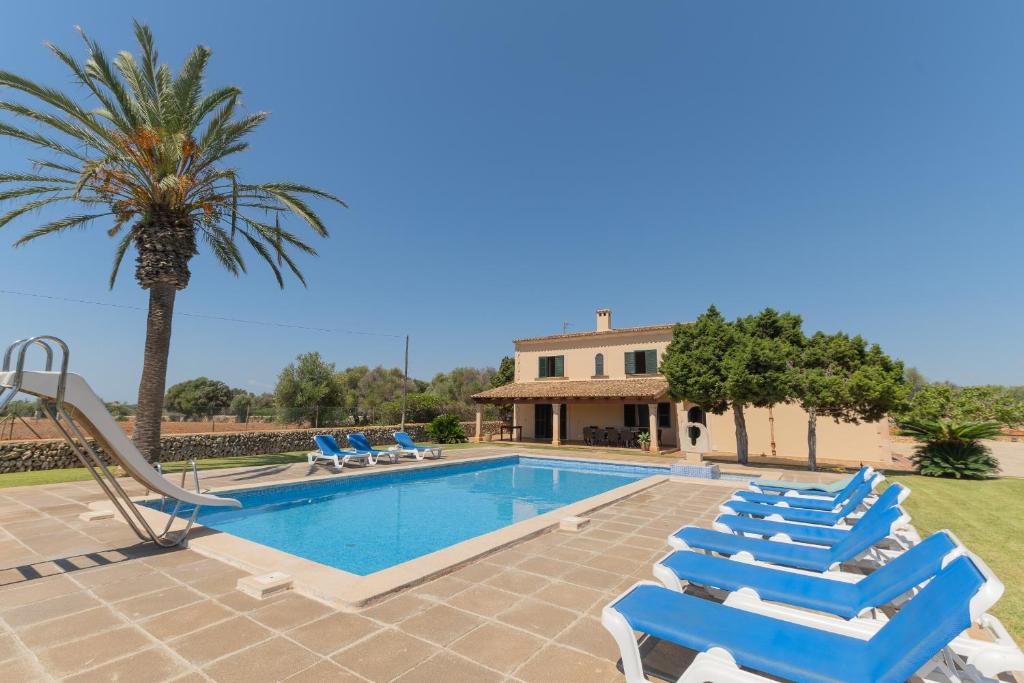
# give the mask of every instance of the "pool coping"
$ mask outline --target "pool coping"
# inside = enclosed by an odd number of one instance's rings
[[[294,591],[345,611],[356,611],[371,605],[395,593],[449,573],[469,563],[533,537],[556,529],[563,518],[583,515],[637,494],[652,487],[673,481],[736,488],[740,482],[673,476],[667,472],[643,478],[536,516],[459,542],[450,546],[364,576],[300,557],[262,544],[196,524],[186,544],[189,549],[254,574],[282,572],[292,577]],[[635,462],[601,460],[510,453],[451,460],[420,461],[403,467],[400,471],[412,471],[516,457],[538,458],[561,461],[636,466]],[[316,479],[296,478],[266,483],[232,485],[210,489],[211,493],[278,487],[297,483],[330,482],[333,478]],[[168,523],[170,515],[148,507],[138,506],[140,512],[153,527],[162,528]],[[343,474],[347,478],[381,475],[395,470],[375,467]],[[105,500],[89,504],[92,509],[112,509],[111,503]],[[151,496],[135,498],[138,503],[160,499]]]

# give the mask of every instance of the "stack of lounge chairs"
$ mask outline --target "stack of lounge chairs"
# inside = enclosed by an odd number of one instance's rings
[[[834,486],[758,480],[723,504],[712,530],[686,525],[668,537],[672,551],[654,565],[655,582],[638,582],[604,608],[601,621],[619,645],[627,683],[646,681],[640,650],[657,638],[698,652],[679,682],[792,680],[801,681],[899,682],[915,677],[930,681],[986,681],[1001,673],[1024,669],[1024,655],[1001,623],[987,612],[1003,594],[1003,585],[985,563],[948,531],[940,531],[922,540],[910,524],[910,516],[900,507],[911,491],[896,483],[877,495],[873,492],[885,478],[867,467]]]
[[[417,460],[422,460],[428,455],[434,458],[441,458],[442,448],[435,446],[417,446],[405,431],[394,432],[396,444],[387,450],[373,448],[364,434],[356,433],[347,435],[350,449],[342,449],[332,435],[324,434],[313,436],[317,450],[307,453],[307,459],[310,465],[322,462],[331,464],[340,471],[348,463],[357,463],[363,466],[378,464],[383,457],[395,464],[403,456],[413,456]]]

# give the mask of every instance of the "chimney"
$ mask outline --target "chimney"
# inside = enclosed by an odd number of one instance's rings
[[[611,309],[598,309],[596,312],[596,331],[601,332],[609,331],[612,329],[611,322]]]

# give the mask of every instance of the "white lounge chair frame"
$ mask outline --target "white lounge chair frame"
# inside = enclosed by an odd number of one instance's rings
[[[986,677],[994,677],[1003,672],[1024,670],[1024,654],[1002,623],[988,612],[1004,593],[1004,585],[982,559],[966,548],[950,530],[944,530],[958,546],[943,557],[942,568],[961,555],[967,555],[986,578],[986,583],[970,603],[971,619],[977,626],[989,632],[993,640],[982,640],[962,633],[947,646],[968,666],[973,667]],[[849,620],[836,616],[793,607],[781,603],[765,601],[753,589],[744,587],[736,591],[727,591],[710,587],[703,587],[726,605],[787,621],[860,639],[869,639],[889,620],[884,613],[876,609],[867,609],[855,618]],[[685,587],[675,573],[661,563],[674,553],[670,552],[653,566],[653,575],[665,588],[682,593]],[[824,575],[829,579],[855,583],[863,579],[864,575],[842,572],[829,572]],[[907,598],[925,585],[926,581],[909,593]],[[788,571],[785,567],[772,566],[776,570]]]
[[[335,454],[325,454],[319,450],[307,452],[307,458],[308,464],[313,465],[321,461],[332,463],[335,469],[342,470],[345,464],[350,461],[362,461],[362,465],[377,465],[376,459],[369,453],[361,453],[354,451],[349,454],[342,451],[344,455],[340,457]]]
[[[38,336],[16,341],[6,349],[0,374],[0,411],[20,392],[37,397],[42,411],[54,424],[65,441],[136,535],[143,541],[151,541],[162,547],[172,547],[182,543],[191,529],[202,506],[242,507],[238,500],[200,493],[198,473],[193,469],[196,492],[190,492],[169,482],[146,461],[111,416],[103,403],[80,375],[68,372],[69,352],[67,344],[54,336]],[[162,530],[154,529],[93,447],[88,442],[84,432],[88,432],[102,447],[110,459],[146,488],[163,496],[162,507],[169,500],[175,503]],[[42,348],[46,355],[45,371],[26,371],[24,367],[27,350],[35,345]],[[183,503],[195,506],[182,529],[171,530]],[[60,371],[53,371],[54,346],[62,352]],[[17,351],[16,367],[11,371],[12,356]]]

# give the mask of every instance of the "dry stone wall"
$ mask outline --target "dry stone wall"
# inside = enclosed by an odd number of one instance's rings
[[[344,447],[346,434],[363,432],[372,444],[393,444],[393,433],[400,428],[396,426],[366,426],[274,431],[230,432],[184,435],[168,435],[161,438],[162,461],[170,461],[255,455],[293,451],[312,450],[314,435],[326,433],[331,434]],[[29,440],[0,442],[0,473],[20,472],[77,467],[82,466],[63,440]],[[408,424],[405,429],[415,441],[428,441],[425,424]],[[500,422],[483,422],[483,435],[487,437],[498,434]],[[475,422],[464,422],[463,427],[468,438],[475,436]],[[90,443],[106,461],[106,454],[90,439]]]

